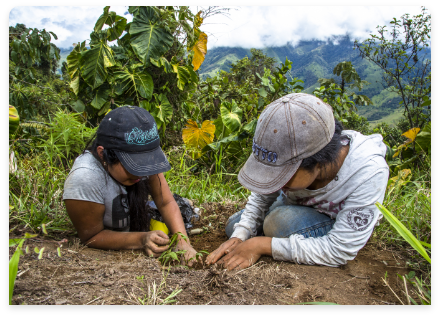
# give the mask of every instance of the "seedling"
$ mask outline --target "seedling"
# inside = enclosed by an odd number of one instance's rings
[[[177,239],[180,234],[180,237],[186,241],[188,241],[188,239],[185,235],[180,232],[177,232],[171,236],[168,249],[162,253],[158,259],[160,263],[164,266],[168,263],[170,263],[174,261],[178,261],[179,263],[179,259],[186,253],[186,250],[175,250],[177,245],[178,240]],[[194,257],[190,258],[189,260],[185,260],[185,264],[187,264],[193,260],[199,261],[199,259],[204,256],[202,255],[209,254],[209,252],[202,250],[198,252],[197,252]]]

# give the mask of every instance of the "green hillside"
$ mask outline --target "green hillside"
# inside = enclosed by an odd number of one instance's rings
[[[295,47],[289,44],[281,47],[269,47],[262,49],[265,54],[280,62],[284,61],[287,57],[292,63],[290,74],[291,78],[298,77],[304,81],[304,92],[313,93],[314,89],[319,86],[318,79],[335,77],[332,73],[334,66],[343,61],[351,61],[362,79],[367,81],[371,84],[363,88],[362,93],[366,95],[373,101],[373,105],[358,107],[358,113],[368,119],[371,123],[386,122],[393,125],[403,116],[398,109],[400,99],[397,95],[385,90],[382,85],[382,72],[379,67],[361,58],[357,50],[353,49],[353,41],[348,37],[334,37],[326,41],[313,40],[300,42]],[[199,74],[202,79],[215,76],[220,70],[229,71],[231,64],[247,56],[251,56],[250,49],[235,47],[217,47],[208,51],[204,61],[199,70]],[[72,48],[61,48],[61,58],[57,72],[61,74],[61,66]]]
[[[384,90],[382,84],[382,72],[379,67],[365,60],[360,57],[358,51],[353,49],[353,41],[346,37],[336,37],[327,41],[320,41],[316,40],[308,41],[302,41],[296,46],[287,45],[280,47],[276,47],[264,48],[263,50],[266,55],[273,57],[278,61],[283,61],[287,58],[293,63],[290,75],[302,79],[304,83],[305,92],[312,93],[315,88],[319,86],[318,79],[334,77],[332,73],[334,67],[339,63],[343,61],[351,61],[355,67],[362,79],[366,80],[371,84],[364,87],[362,93],[368,96],[375,103],[371,106],[359,107],[358,112],[372,122],[384,121],[393,124],[401,117],[401,113],[397,111],[400,99],[396,95]],[[231,63],[246,56],[250,56],[250,49],[239,48],[235,47],[218,47],[208,51],[204,62],[199,71],[202,78],[211,77],[221,70],[228,71]]]

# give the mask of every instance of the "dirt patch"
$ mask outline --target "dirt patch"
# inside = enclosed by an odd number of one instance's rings
[[[43,259],[38,260],[38,255],[31,252],[22,256],[12,302],[14,304],[74,304],[88,305],[115,304],[160,304],[167,300],[176,300],[175,304],[209,304],[216,305],[259,304],[280,305],[315,301],[342,304],[400,304],[389,288],[385,286],[381,278],[388,274],[388,281],[395,292],[403,299],[402,284],[396,274],[406,274],[409,270],[403,266],[406,260],[401,253],[380,249],[377,245],[370,243],[360,251],[357,257],[346,265],[338,268],[319,266],[311,266],[275,261],[269,257],[263,257],[252,267],[244,270],[228,272],[216,266],[209,267],[202,270],[174,267],[169,270],[163,270],[156,259],[147,258],[141,251],[106,251],[88,248],[80,244],[76,237],[68,236],[57,236],[57,238],[67,238],[68,242],[63,243],[62,256],[58,257],[56,249],[59,243],[45,239],[31,239],[26,243],[31,251],[36,246],[40,248],[45,247]],[[228,217],[244,206],[231,204],[227,205],[210,203],[205,205],[200,222],[195,223],[196,228],[206,227],[208,232],[191,237],[192,244],[198,250],[212,251],[226,240],[224,226]],[[9,256],[15,251],[10,247]]]

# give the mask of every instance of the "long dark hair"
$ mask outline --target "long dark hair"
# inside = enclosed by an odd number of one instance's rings
[[[343,131],[343,127],[341,123],[335,119],[335,131],[333,136],[330,142],[322,149],[313,155],[304,159],[299,167],[311,173],[315,168],[317,166],[323,167],[324,176],[329,179],[335,177],[336,175],[327,174],[328,169],[337,165],[340,152],[343,146],[341,142],[343,137],[340,133]]]
[[[127,192],[130,218],[130,231],[149,231],[149,225],[151,217],[151,207],[147,204],[150,194],[150,188],[148,179],[141,179],[140,181],[130,186],[124,186]],[[97,152],[97,147],[101,145],[97,141],[96,137],[89,142],[84,151],[88,150],[100,163],[106,162],[107,166],[103,166],[108,173],[108,167],[120,162],[116,154],[113,150],[104,148],[103,153],[103,159],[100,158]],[[124,185],[118,183],[120,187]]]

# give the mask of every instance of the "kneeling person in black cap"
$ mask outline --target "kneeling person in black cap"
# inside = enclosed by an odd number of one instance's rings
[[[69,216],[82,242],[90,247],[102,249],[144,249],[148,255],[157,257],[168,248],[169,238],[162,230],[150,231],[150,217],[148,199],[150,194],[167,227],[172,234],[179,232],[187,235],[182,217],[178,206],[171,193],[163,173],[171,169],[168,161],[160,147],[160,141],[155,121],[148,111],[138,107],[126,106],[110,111],[101,122],[94,141],[76,160],[65,182],[63,198]],[[177,247],[181,250],[186,250],[185,257],[188,261],[197,254],[193,247],[179,236]]]

